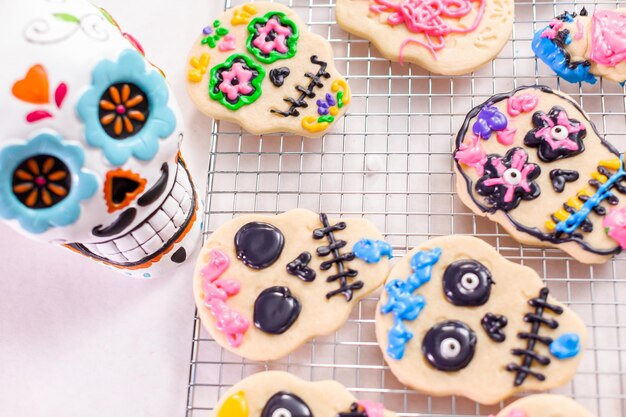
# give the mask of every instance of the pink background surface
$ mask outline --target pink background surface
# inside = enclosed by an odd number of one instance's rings
[[[61,248],[31,241],[0,223],[0,416],[30,417],[115,416],[184,416],[194,308],[191,287],[193,261],[172,277],[156,280],[132,280]],[[222,3],[215,0],[185,0],[177,5],[170,1],[146,0],[101,0],[98,4],[108,9],[122,27],[141,41],[149,57],[167,73],[184,113],[187,125],[183,150],[202,197],[204,193],[208,150],[210,121],[195,111],[185,91],[186,54],[203,27],[217,16]]]

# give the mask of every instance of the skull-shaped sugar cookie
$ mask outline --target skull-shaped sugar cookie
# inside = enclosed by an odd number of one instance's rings
[[[575,374],[586,338],[586,330],[582,321],[570,310],[555,300],[533,270],[506,260],[488,244],[474,237],[462,236],[448,236],[431,240],[409,252],[390,272],[376,314],[376,335],[391,370],[401,382],[417,390],[434,395],[461,395],[483,404],[493,404],[517,392],[545,390],[565,384]]]
[[[176,101],[161,72],[145,59],[137,40],[121,31],[113,19],[104,11],[83,0],[31,0],[3,2],[1,8],[4,16],[11,16],[0,26],[0,36],[5,40],[0,47],[4,64],[0,76],[0,95],[5,123],[0,126],[0,219],[32,238],[65,246],[132,276],[149,277],[165,273],[185,260],[199,242],[200,228],[195,216],[197,206],[194,186],[179,152],[179,146],[183,137],[183,126]]]
[[[561,395],[547,394],[538,394],[525,397],[514,402],[505,408],[494,417],[593,417],[591,413],[575,401],[570,398]]]
[[[352,309],[361,299],[382,285],[387,273],[388,257],[392,256],[390,245],[381,240],[381,235],[371,222],[363,219],[330,219],[324,214],[319,215],[308,210],[296,209],[273,217],[256,215],[242,216],[227,223],[214,232],[206,243],[199,257],[194,278],[194,296],[203,324],[221,346],[248,359],[259,360],[274,360],[286,355],[313,337],[332,333],[347,320]]]
[[[542,246],[557,247],[584,263],[599,263],[620,252],[626,245],[626,175],[620,155],[610,144],[602,139],[591,121],[574,101],[567,96],[542,86],[520,87],[511,92],[494,96],[469,113],[457,137],[455,154],[458,192],[461,200],[477,214],[485,216],[500,224],[516,239],[523,243]]]
[[[260,2],[246,4],[226,11],[220,18],[205,28],[191,51],[189,62],[188,89],[192,99],[200,111],[219,120],[227,120],[238,124],[251,133],[289,132],[310,137],[318,137],[326,133],[337,120],[344,114],[351,99],[350,89],[346,81],[337,71],[333,63],[333,53],[329,42],[320,36],[309,32],[294,11],[280,4]]]
[[[455,75],[465,74],[474,71],[493,59],[507,43],[513,27],[514,4],[513,0],[337,0],[336,10],[337,22],[344,30],[370,40],[382,55],[393,61],[414,63],[436,74]]]
[[[565,12],[553,19],[548,26],[543,28],[536,32],[532,44],[532,48],[536,55],[556,72],[562,78],[572,83],[585,82],[592,84],[596,83],[596,76],[600,76],[620,83],[626,81],[626,17],[626,8],[620,8],[613,10],[597,10],[590,16],[584,7],[578,16],[575,12]]]
[[[367,400],[359,401],[347,391],[344,386],[335,381],[308,382],[288,373],[279,371],[270,371],[255,374],[244,379],[229,389],[220,400],[214,409],[211,417],[316,417],[395,417],[395,413],[385,410],[382,404]]]

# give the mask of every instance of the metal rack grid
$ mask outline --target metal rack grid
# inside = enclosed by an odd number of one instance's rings
[[[310,30],[329,39],[335,52],[335,63],[351,84],[353,95],[351,109],[334,130],[320,140],[282,135],[251,136],[230,123],[213,122],[205,218],[205,237],[233,216],[252,212],[273,214],[297,207],[348,217],[367,217],[382,230],[398,258],[416,245],[432,237],[455,233],[476,235],[492,244],[508,259],[533,267],[545,280],[553,295],[573,308],[587,323],[591,339],[575,379],[557,392],[574,397],[598,417],[626,416],[626,259],[623,255],[601,266],[584,266],[559,251],[520,246],[495,224],[472,214],[456,197],[451,155],[454,137],[468,111],[492,95],[523,85],[541,83],[568,93],[584,107],[605,137],[623,152],[626,147],[626,99],[623,86],[601,80],[594,86],[563,83],[533,57],[530,44],[534,31],[565,10],[600,7],[613,8],[620,2],[516,1],[516,19],[512,38],[496,60],[470,75],[454,77],[432,75],[415,65],[402,65],[385,60],[367,41],[346,33],[335,24],[334,0],[290,0],[282,2],[293,8],[307,24]],[[195,316],[186,416],[193,417],[209,416],[222,393],[245,376],[268,369],[281,369],[311,380],[336,379],[357,396],[381,402],[401,416],[482,416],[495,413],[509,401],[488,408],[461,397],[429,397],[405,388],[391,374],[375,341],[373,316],[378,293],[356,306],[348,323],[335,334],[313,340],[282,360],[269,363],[256,363],[242,359],[220,348],[202,327],[199,318]],[[242,4],[244,0],[225,0],[226,9]]]

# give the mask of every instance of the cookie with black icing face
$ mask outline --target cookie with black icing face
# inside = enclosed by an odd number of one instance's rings
[[[395,417],[395,414],[384,409],[383,405],[369,400],[358,400],[354,397],[338,382],[332,381],[308,382],[285,372],[275,371],[256,373],[246,378],[228,390],[220,400],[214,409],[211,417],[374,417]]]
[[[624,40],[626,36],[626,8],[621,8],[605,10],[598,9],[590,14],[584,7],[579,14],[572,12],[564,12],[550,21],[549,25],[540,29],[535,33],[532,44],[533,52],[558,75],[567,81],[574,83],[581,82],[595,83],[598,76],[622,83],[626,80],[626,44]]]
[[[277,216],[248,215],[236,218],[216,230],[207,241],[198,259],[194,280],[194,293],[199,315],[204,325],[221,346],[246,358],[256,360],[271,360],[283,357],[313,337],[332,333],[346,321],[353,307],[364,297],[382,285],[388,270],[388,258],[392,256],[391,247],[372,223],[363,219],[335,219],[303,209],[295,209]]]
[[[570,398],[561,395],[547,394],[536,394],[520,399],[512,403],[494,417],[590,417],[594,416],[581,405]]]
[[[485,216],[503,226],[515,239],[526,244],[559,248],[583,263],[601,263],[626,248],[626,176],[621,155],[609,143],[602,139],[590,119],[570,97],[544,86],[530,86],[494,96],[468,114],[457,136],[454,155],[459,197],[476,214]]]
[[[376,335],[390,369],[400,381],[413,389],[433,395],[461,395],[483,404],[493,404],[519,392],[547,390],[565,384],[573,377],[580,361],[587,336],[584,323],[570,310],[552,297],[540,278],[532,269],[508,261],[483,240],[467,236],[447,236],[430,240],[411,251],[396,264],[389,274],[376,313]]]
[[[326,133],[345,113],[351,100],[350,89],[346,81],[334,66],[332,48],[327,40],[316,34],[311,33],[292,9],[277,3],[256,2],[246,4],[227,10],[217,19],[207,21],[207,26],[199,29],[199,36],[191,50],[188,63],[188,91],[194,103],[201,112],[216,119],[237,123],[250,133],[259,134],[277,132],[288,132],[309,137],[319,137]]]

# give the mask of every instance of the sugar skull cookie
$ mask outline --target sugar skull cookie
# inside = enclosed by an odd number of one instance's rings
[[[514,402],[505,408],[494,417],[593,417],[592,414],[575,401],[567,397],[561,395],[545,394],[536,394],[520,399]]]
[[[206,243],[198,259],[194,280],[194,293],[199,315],[204,325],[220,345],[246,358],[257,360],[274,360],[286,355],[313,337],[331,333],[343,324],[358,301],[382,285],[387,272],[388,258],[392,256],[391,245],[381,240],[380,232],[369,221],[362,219],[333,219],[302,209],[295,209],[274,217],[251,215],[236,218],[215,231]]]
[[[461,200],[477,214],[486,216],[504,227],[511,235],[522,243],[559,248],[584,263],[601,263],[626,248],[626,174],[621,156],[609,143],[603,140],[588,117],[572,99],[547,87],[535,86],[520,88],[511,92],[494,96],[469,113],[456,139],[455,164],[458,192]]]
[[[514,11],[514,0],[337,0],[336,11],[337,23],[346,31],[370,40],[384,57],[393,61],[414,63],[436,74],[457,75],[469,73],[489,62],[500,52],[507,42],[512,31]]]
[[[383,405],[369,400],[357,400],[342,385],[335,381],[308,382],[286,372],[270,371],[255,374],[244,379],[226,392],[214,409],[211,417],[313,417],[317,416],[348,417],[395,417],[395,414],[384,409]]]
[[[553,19],[548,26],[543,28],[536,32],[532,44],[533,52],[544,62],[560,77],[572,83],[585,82],[592,84],[596,83],[596,76],[600,76],[620,83],[626,81],[626,13],[626,8],[620,8],[612,10],[597,10],[590,16],[584,7],[578,16],[576,13],[565,12]]]
[[[0,36],[5,40],[0,47],[4,62],[0,76],[0,95],[5,123],[0,124],[0,219],[34,239],[62,245],[129,275],[147,277],[163,274],[187,259],[200,239],[200,228],[196,218],[197,200],[194,186],[179,151],[183,135],[183,123],[174,97],[161,71],[145,58],[140,45],[132,36],[121,31],[109,14],[83,0],[32,0],[2,2],[3,15],[11,17],[0,26]]]
[[[390,272],[376,314],[376,336],[391,370],[403,384],[431,395],[461,395],[483,404],[493,404],[517,392],[546,390],[565,384],[576,372],[586,338],[586,330],[583,323],[573,312],[550,296],[542,281],[532,269],[507,261],[485,242],[469,236],[448,236],[431,240],[408,253]]]
[[[329,42],[318,35],[309,32],[294,11],[280,4],[259,2],[246,4],[226,11],[222,16],[203,29],[190,54],[188,76],[188,90],[193,101],[200,111],[216,119],[230,121],[238,124],[251,133],[289,132],[310,137],[322,136],[344,114],[351,99],[350,89],[346,81],[337,71],[333,63],[333,53]]]

